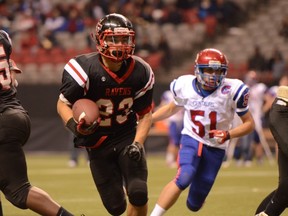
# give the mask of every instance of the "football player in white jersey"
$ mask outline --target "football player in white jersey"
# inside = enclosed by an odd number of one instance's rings
[[[176,177],[164,187],[150,216],[161,216],[175,203],[183,190],[190,186],[186,204],[189,209],[194,212],[199,211],[203,204],[212,187],[223,160],[229,139],[243,136],[253,131],[255,126],[253,118],[249,110],[248,102],[249,94],[249,88],[241,81],[237,79],[230,79],[226,78],[228,67],[228,60],[224,54],[218,50],[214,49],[204,49],[198,53],[195,62],[195,75],[183,75],[171,82],[170,89],[174,96],[174,101],[158,109],[153,115],[153,121],[155,122],[169,117],[184,108],[184,125],[178,158],[179,165]],[[235,113],[239,115],[243,123],[234,128],[230,127]]]

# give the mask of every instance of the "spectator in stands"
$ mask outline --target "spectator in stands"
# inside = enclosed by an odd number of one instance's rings
[[[259,46],[257,44],[254,48],[254,52],[252,56],[249,57],[248,62],[248,70],[254,70],[260,72],[264,72],[267,68],[267,61],[263,54],[262,54]]]
[[[158,48],[157,50],[162,53],[162,55],[161,64],[163,68],[165,73],[169,73],[171,69],[172,61],[172,53],[166,37],[166,35],[162,34],[160,37],[159,43],[158,44]]]
[[[77,32],[83,32],[85,27],[83,18],[82,17],[80,13],[75,7],[71,7],[71,9],[69,11],[68,17],[66,18],[64,26],[65,26],[65,30],[70,33],[73,34]]]
[[[164,14],[165,14],[163,18],[162,19],[162,23],[167,23],[178,24],[182,22],[183,22],[183,20],[182,13],[177,9],[176,4],[175,2],[168,2],[164,10]]]
[[[287,41],[288,37],[288,16],[286,16],[282,19],[281,26],[279,32],[279,34],[285,38]]]
[[[64,30],[63,28],[65,21],[65,17],[61,15],[61,14],[58,8],[56,6],[48,15],[44,22],[44,28],[53,32],[54,33],[59,31],[63,31]]]
[[[136,54],[143,58],[147,58],[148,56],[156,51],[155,47],[153,46],[148,35],[146,34],[144,34],[142,38],[141,43],[137,44]]]
[[[215,16],[217,8],[216,9],[216,5],[214,1],[208,0],[201,0],[199,5],[198,8],[198,16],[200,20],[204,20],[209,16]]]
[[[285,69],[286,63],[284,58],[280,50],[279,49],[275,49],[272,56],[271,57],[268,61],[268,70],[272,72],[273,80],[271,84],[273,85],[277,85],[279,82],[279,81],[284,74],[285,73]]]
[[[226,26],[226,28],[238,26],[242,21],[243,23],[243,16],[245,19],[244,12],[240,6],[234,1],[226,0],[216,0],[216,6],[217,10],[216,13],[216,17],[218,21],[219,24],[225,28]]]

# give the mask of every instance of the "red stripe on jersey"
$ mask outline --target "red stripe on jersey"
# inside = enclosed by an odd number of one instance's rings
[[[75,73],[83,82],[84,83],[86,84],[86,80],[85,79],[77,69],[75,68],[73,64],[69,61],[68,64],[73,70]],[[84,91],[87,92],[88,90],[86,86],[85,84]]]
[[[152,110],[153,106],[151,103],[150,105],[143,110],[142,110],[136,113],[140,116],[143,116],[144,115]]]
[[[105,141],[108,136],[102,136],[96,143],[96,144],[90,147],[87,148],[97,148]]]
[[[148,89],[149,91],[149,87],[150,89],[152,85],[153,87],[154,81],[154,73],[152,73],[151,79],[150,79],[148,84],[147,84],[145,88],[144,88],[139,91],[138,92],[136,96],[137,99],[139,96],[140,95],[144,95],[144,94]],[[141,93],[144,92],[143,94]]]
[[[201,157],[203,148],[203,143],[201,142],[199,142],[198,151],[197,155],[200,157]]]

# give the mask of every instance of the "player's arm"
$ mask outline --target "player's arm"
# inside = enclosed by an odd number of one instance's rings
[[[57,102],[57,111],[59,115],[62,119],[65,125],[67,124],[68,120],[72,118],[73,116],[71,107],[64,102],[59,98]]]
[[[229,129],[230,139],[233,138],[240,137],[246,135],[250,133],[254,130],[255,126],[254,120],[249,110],[247,113],[242,116],[240,116],[241,120],[242,120],[242,124],[230,130]]]
[[[241,85],[240,89],[242,92],[241,93],[237,101],[236,102],[236,107],[237,113],[241,119],[243,123],[231,129],[226,131],[220,130],[213,130],[209,131],[209,135],[212,136],[217,139],[218,144],[222,144],[228,140],[234,138],[240,137],[246,135],[250,133],[254,130],[255,126],[254,120],[249,110],[248,104],[249,96],[249,88],[244,85]],[[241,86],[242,87],[244,88],[241,90]]]
[[[159,121],[163,120],[167,118],[168,118],[176,113],[182,109],[184,108],[180,106],[177,106],[173,101],[161,107],[156,111],[152,114],[152,121],[153,123]]]
[[[133,143],[125,147],[124,154],[127,154],[131,159],[139,162],[144,155],[144,143],[148,135],[152,122],[152,112],[150,111],[144,114],[138,115],[138,123],[135,137]]]
[[[148,135],[148,133],[150,129],[152,122],[152,113],[151,111],[141,116],[139,116],[138,122],[137,129],[134,141],[139,143],[144,144],[145,141]]]
[[[77,137],[89,135],[94,133],[98,127],[99,125],[99,121],[96,121],[92,124],[87,126],[84,119],[80,119],[82,120],[76,122],[73,117],[73,113],[70,105],[69,105],[62,100],[61,99],[61,95],[57,103],[57,111],[63,121],[65,126]]]

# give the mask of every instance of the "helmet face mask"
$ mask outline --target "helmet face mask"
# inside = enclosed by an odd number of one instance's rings
[[[213,90],[219,87],[223,82],[227,74],[228,64],[228,62],[224,54],[222,54],[219,50],[213,49],[205,49],[198,53],[198,54],[195,61],[195,73],[197,80],[202,86],[205,89],[209,90]]]
[[[96,26],[96,32],[92,36],[96,42],[96,47],[99,53],[103,56],[112,60],[116,62],[120,62],[132,56],[135,48],[135,32],[133,29],[132,23],[125,17],[119,14],[110,14],[101,19]]]

